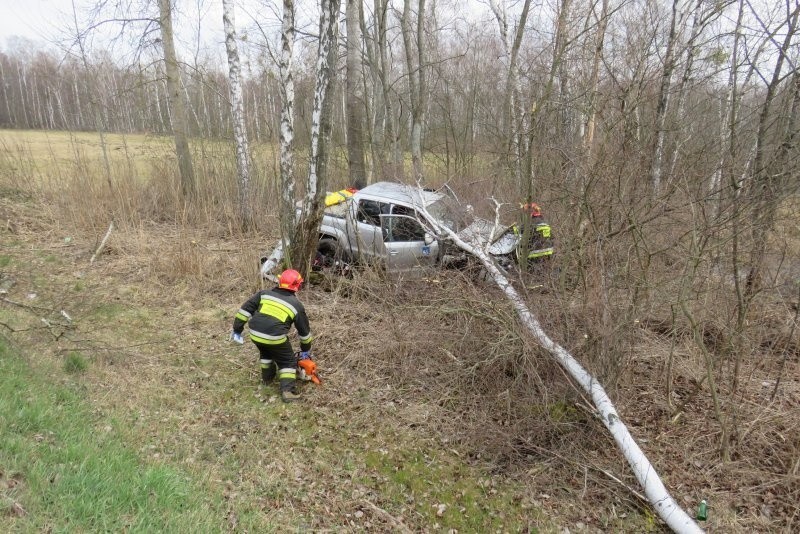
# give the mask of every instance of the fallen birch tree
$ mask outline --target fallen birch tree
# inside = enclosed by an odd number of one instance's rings
[[[674,532],[682,534],[697,533],[703,532],[695,521],[681,508],[668,492],[661,479],[622,421],[609,397],[597,379],[592,375],[564,348],[549,337],[518,292],[481,245],[488,247],[489,243],[469,243],[460,238],[453,230],[437,223],[437,219],[428,213],[423,202],[419,202],[422,211],[439,235],[446,234],[455,245],[477,258],[497,285],[511,302],[521,321],[535,337],[541,346],[545,348],[591,398],[601,420],[611,434],[632,469],[648,500],[658,515]]]
[[[263,259],[260,271],[262,278],[267,280],[276,281],[277,277],[273,274],[273,270],[277,267],[283,258],[284,254],[284,243],[281,239],[273,250],[270,255]]]

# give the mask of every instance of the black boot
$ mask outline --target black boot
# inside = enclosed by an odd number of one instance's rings
[[[286,403],[295,402],[300,399],[299,389],[296,384],[296,379],[280,379],[281,391],[281,399]]]
[[[277,369],[275,364],[272,360],[268,360],[260,359],[261,373],[261,377],[263,385],[269,385],[275,378],[277,373]]]

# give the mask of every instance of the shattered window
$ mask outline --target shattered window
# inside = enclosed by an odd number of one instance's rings
[[[390,205],[382,202],[366,199],[359,200],[357,211],[356,221],[377,226],[381,226],[380,215],[385,215],[389,213]]]

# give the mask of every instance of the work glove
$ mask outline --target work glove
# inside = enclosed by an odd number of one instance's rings
[[[311,352],[310,350],[308,351],[301,351],[299,357],[300,355],[300,360],[311,359]]]
[[[230,340],[239,344],[243,344],[244,343],[243,338],[241,333],[238,333],[234,331],[232,331],[230,336]]]

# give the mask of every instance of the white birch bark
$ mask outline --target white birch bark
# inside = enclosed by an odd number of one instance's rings
[[[294,107],[293,56],[295,32],[295,9],[293,0],[283,0],[282,30],[281,37],[281,53],[279,66],[281,82],[280,88],[281,98],[281,109],[279,138],[280,150],[281,198],[281,237],[284,248],[288,249],[288,241],[292,238],[294,219],[294,202],[295,192],[293,143],[294,133]]]
[[[239,214],[241,220],[245,226],[249,226],[251,222],[251,209],[249,199],[250,180],[249,169],[249,154],[242,93],[240,62],[236,40],[235,19],[234,10],[231,0],[223,0],[223,22],[226,39],[226,48],[229,67],[230,99],[237,161]]]
[[[719,218],[722,213],[723,193],[723,176],[728,162],[733,162],[736,155],[736,148],[737,136],[736,123],[738,119],[738,105],[740,94],[737,89],[739,77],[739,49],[741,36],[741,30],[745,4],[744,0],[738,0],[736,23],[733,32],[734,36],[729,64],[728,89],[720,105],[720,152],[716,169],[709,182],[709,191],[715,201],[715,218]],[[738,200],[734,200],[733,205],[735,214],[733,220],[738,220],[738,213],[739,205]],[[735,179],[731,179],[730,185],[734,191],[738,192],[739,188]],[[734,279],[738,282],[738,277]]]
[[[276,280],[273,270],[279,265],[284,256],[284,241],[279,241],[277,245],[263,263],[262,263],[260,271],[262,278],[274,281]]]
[[[531,312],[524,300],[482,247],[489,244],[469,242],[464,241],[448,228],[435,223],[436,219],[423,208],[422,210],[438,232],[446,235],[459,247],[479,259],[494,281],[512,304],[523,325],[531,332],[541,346],[547,350],[591,398],[601,420],[611,434],[637,478],[654,510],[675,533],[701,533],[701,529],[670,495],[659,476],[622,421],[609,397],[597,379],[592,375],[564,348],[549,337],[537,319]]]
[[[310,161],[306,192],[303,207],[303,214],[312,213],[315,199],[318,193],[319,168],[321,157],[320,153],[324,140],[322,134],[323,108],[325,104],[332,73],[328,65],[330,53],[336,45],[336,37],[338,33],[335,17],[339,10],[340,0],[321,0],[320,39],[316,67],[317,74],[311,120],[311,142]]]
[[[318,233],[324,207],[324,196],[327,179],[328,152],[332,126],[333,101],[332,94],[334,72],[338,55],[337,50],[338,27],[337,20],[341,4],[341,0],[322,0],[320,8],[320,37],[317,54],[315,92],[311,120],[311,141],[309,167],[306,185],[306,190],[302,205],[301,216],[294,229],[289,257],[291,265],[303,275],[308,273],[312,256],[318,243]]]

